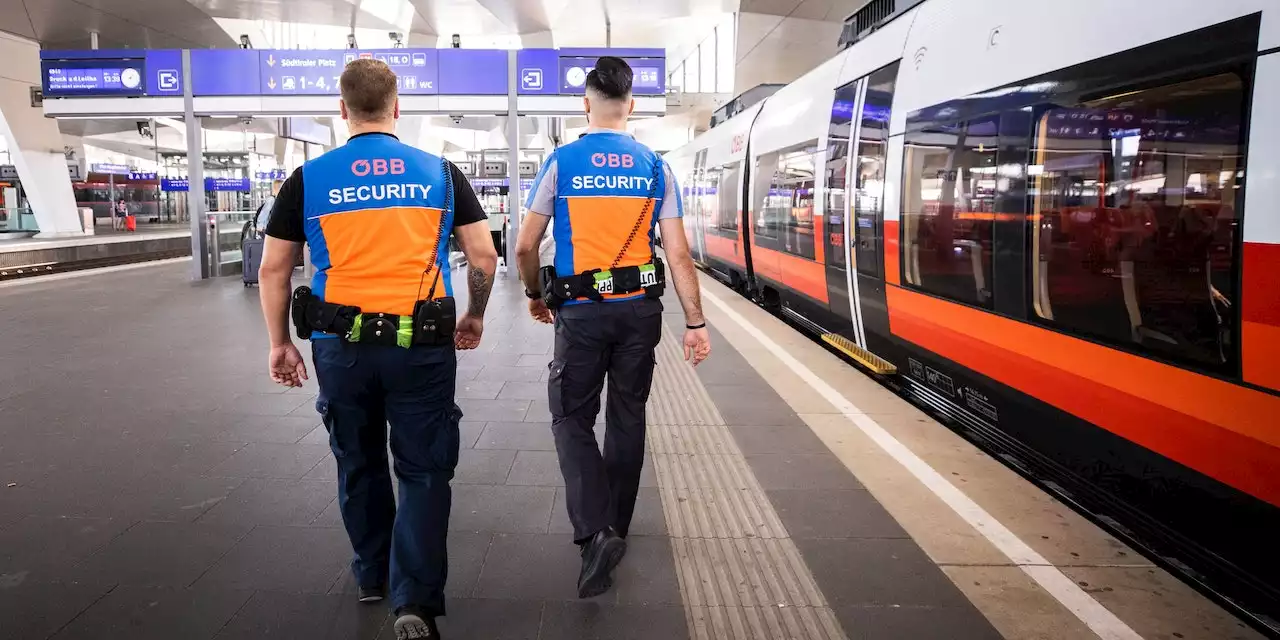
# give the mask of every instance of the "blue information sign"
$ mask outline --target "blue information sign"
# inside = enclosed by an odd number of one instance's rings
[[[659,58],[625,57],[624,59],[633,70],[633,93],[637,95],[665,94],[665,59]],[[593,69],[599,56],[560,56],[559,61],[560,92],[570,94],[584,93],[587,74]]]
[[[179,178],[160,178],[160,190],[168,192],[189,191],[189,179],[185,177]]]
[[[360,58],[371,58],[384,61],[396,72],[398,88],[401,94],[437,94],[438,54],[437,49],[411,49],[365,50],[347,49],[343,50],[283,50],[259,52],[260,93],[264,95],[339,95],[338,79],[347,63]]]
[[[205,180],[205,187],[206,191],[235,191],[246,192],[252,190],[250,179],[245,178],[206,177]]]
[[[283,180],[287,177],[284,169],[273,169],[269,171],[259,171],[255,173],[255,178],[260,181]]]
[[[129,166],[120,164],[106,163],[93,163],[91,166],[91,172],[116,175],[130,175],[132,170]]]
[[[465,49],[279,50],[225,49],[191,49],[191,92],[196,96],[338,96],[338,79],[346,64],[358,58],[380,59],[388,64],[396,74],[401,95],[505,95],[508,91],[508,51],[502,50]],[[43,86],[46,97],[129,96],[181,96],[188,79],[184,77],[181,50],[95,50],[91,51],[41,51]],[[635,71],[634,92],[638,95],[661,95],[665,90],[665,61],[662,49],[565,49],[523,49],[516,52],[518,89],[520,95],[581,95],[586,75],[600,55],[616,55],[627,61]]]
[[[157,173],[155,172],[129,171],[129,177],[131,180],[146,181],[157,180]]]

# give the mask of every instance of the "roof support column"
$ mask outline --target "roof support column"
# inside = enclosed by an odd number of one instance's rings
[[[205,198],[203,168],[203,139],[200,122],[194,115],[194,102],[192,84],[190,51],[183,49],[182,54],[183,77],[184,119],[186,130],[188,173],[188,210],[190,217],[192,251],[191,280],[196,281],[210,278],[210,258],[208,254],[208,233],[205,212]]]
[[[513,49],[508,51],[508,110],[507,114],[508,166],[508,235],[504,255],[507,277],[518,278],[519,274],[515,259],[515,248],[521,220],[520,211],[520,196],[519,149],[520,145],[518,108],[519,74],[517,59],[517,51]]]
[[[31,103],[31,88],[41,89],[41,68],[38,43],[0,32],[0,60],[5,60],[5,73],[0,78],[0,134],[7,139],[11,162],[15,168],[42,237],[75,236],[85,234],[69,176],[62,137],[56,120],[45,117],[41,107],[33,107]],[[11,210],[8,214],[10,227],[16,227],[19,213]],[[19,202],[6,202],[5,207],[18,208]]]

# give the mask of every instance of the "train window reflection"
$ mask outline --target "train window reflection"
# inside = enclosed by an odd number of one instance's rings
[[[1212,367],[1223,367],[1232,359],[1237,302],[1236,253],[1244,172],[1244,112],[1247,89],[1241,75],[1225,73],[1053,109],[1039,117],[1031,173],[1035,186],[1032,278],[1034,310],[1041,321],[1170,359]]]
[[[902,230],[904,275],[908,283],[928,292],[962,302],[990,308],[992,304],[992,251],[998,177],[997,153],[998,119],[994,117],[914,132],[907,134],[904,163],[905,186],[903,194]]]
[[[806,150],[787,153],[781,156],[773,176],[757,226],[757,234],[779,240],[779,248],[788,253],[810,259],[816,259],[814,208],[815,164],[813,154]]]

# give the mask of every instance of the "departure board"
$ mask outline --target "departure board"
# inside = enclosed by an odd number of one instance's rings
[[[46,97],[85,95],[144,95],[146,90],[144,59],[139,58],[116,60],[99,59],[85,60],[46,60],[42,62],[43,78],[43,90]]]

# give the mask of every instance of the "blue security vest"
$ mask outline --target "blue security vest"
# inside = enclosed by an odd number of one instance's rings
[[[654,256],[655,230],[666,190],[666,178],[659,155],[623,132],[592,132],[555,150],[544,166],[544,172],[554,159],[556,170],[555,200],[553,218],[553,235],[555,243],[555,268],[558,276],[568,276],[595,269],[608,270],[635,229],[635,236],[626,252],[617,263],[617,267],[636,266],[651,262]],[[643,292],[604,295],[606,303],[644,297]],[[643,220],[641,215],[649,197],[655,198]],[[532,188],[536,194],[543,174]],[[583,298],[565,304],[589,302]]]
[[[441,158],[412,147],[387,134],[366,134],[353,137],[343,146],[305,164],[302,168],[304,229],[316,272],[311,285],[313,293],[325,301],[359,307],[363,312],[411,315],[418,297],[425,297],[438,273],[440,280],[435,297],[452,296],[447,239],[452,232],[453,211],[445,211],[449,176]],[[436,263],[423,275],[439,242]]]

